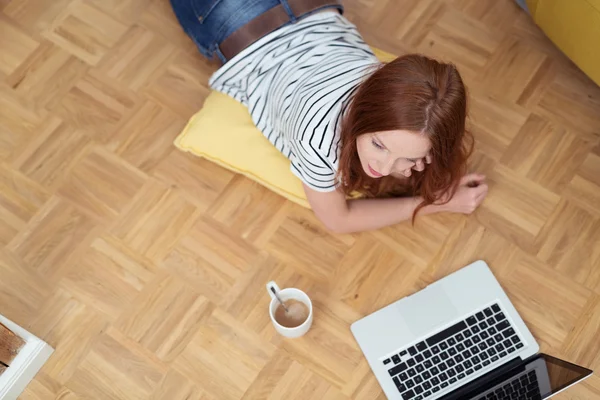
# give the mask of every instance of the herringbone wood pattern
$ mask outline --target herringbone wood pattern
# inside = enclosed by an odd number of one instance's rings
[[[21,399],[380,399],[384,397],[348,329],[351,322],[479,258],[487,260],[541,344],[543,350],[595,369],[600,368],[600,90],[557,50],[511,0],[347,0],[347,16],[358,25],[368,42],[393,53],[420,52],[458,64],[470,90],[470,126],[478,141],[471,169],[487,173],[492,187],[484,205],[473,216],[441,215],[420,218],[415,228],[408,223],[370,233],[334,236],[327,233],[313,215],[250,181],[207,162],[176,151],[171,142],[208,95],[207,78],[216,67],[203,60],[177,25],[167,0],[0,0],[0,312],[49,342],[57,350],[25,392]],[[264,284],[271,279],[305,289],[315,301],[315,325],[308,335],[299,340],[282,340],[270,326]],[[600,378],[593,377],[560,397],[564,399],[600,399]]]

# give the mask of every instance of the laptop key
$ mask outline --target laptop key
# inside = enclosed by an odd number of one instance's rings
[[[500,357],[502,358],[506,356],[508,354],[506,353],[508,352],[504,351],[500,353],[499,356]]]
[[[453,346],[456,344],[456,340],[453,338],[451,338],[447,340],[448,344],[448,345]]]
[[[442,363],[438,364],[438,366],[441,371],[444,371],[449,368],[448,367],[443,361]]]
[[[508,353],[512,353],[515,352],[515,348],[512,348],[512,347],[508,349]]]
[[[442,382],[441,386],[440,384],[441,388],[444,388],[448,386],[449,385],[448,382]]]
[[[474,336],[473,339],[473,343],[476,344],[480,342],[481,340],[482,339],[478,336]]]
[[[408,366],[412,367],[416,365],[416,361],[412,358],[410,359],[408,359],[407,362]]]
[[[457,351],[462,352],[465,350],[465,345],[464,347],[463,343],[459,343],[456,347]]]
[[[397,355],[393,355],[395,356],[391,356],[393,357],[391,358],[395,365],[399,364],[401,361],[400,357]],[[389,358],[388,361],[389,363]],[[384,363],[385,365],[385,362]]]
[[[482,365],[480,364],[476,364],[474,368],[476,371],[481,369],[482,367]]]
[[[435,375],[439,374],[440,370],[436,367],[434,367],[430,369],[431,374],[435,376]]]
[[[488,346],[487,345],[486,343],[482,342],[478,344],[478,346],[481,351],[482,351],[486,350]]]
[[[449,379],[448,378],[448,377],[446,373],[445,372],[439,375],[439,379],[443,382]]]
[[[455,370],[459,373],[463,372],[464,371],[464,367],[461,365],[457,365],[455,368]]]
[[[502,344],[503,344],[505,348],[509,348],[512,344],[510,340],[508,339],[507,339],[502,342]]]
[[[456,371],[455,370],[451,368],[452,369],[448,369],[447,373],[449,377],[452,377],[456,375]]]
[[[466,320],[469,326],[475,325],[477,323],[477,319],[475,317],[471,316],[472,317],[467,318],[467,320]]]
[[[504,350],[504,348],[502,344],[498,343],[495,347],[496,351],[500,352]]]
[[[490,317],[493,313],[490,307],[489,307],[484,310],[483,309],[484,314],[488,317]]]
[[[483,366],[486,366],[490,364],[491,362],[488,360],[486,360],[483,362]]]
[[[480,322],[478,326],[479,326],[480,329],[486,329],[488,328],[488,324],[484,321],[483,321],[481,322]]]
[[[521,343],[517,343],[515,347],[518,349],[522,348],[523,347],[525,346]]]
[[[487,360],[489,357],[487,353],[483,352],[480,354],[480,358],[483,360]],[[409,373],[410,375],[410,370]]]
[[[405,382],[405,384],[409,389],[414,387],[415,385],[414,381],[410,379],[409,380]]]
[[[429,390],[423,393],[424,398],[430,396],[432,394],[431,390]]]
[[[473,345],[473,341],[472,343],[471,339],[466,339],[468,340],[465,340],[464,344],[466,348],[468,348],[472,346]]]
[[[487,345],[491,347],[491,346],[495,346],[493,345],[497,342],[492,338],[488,338],[486,341]]]
[[[465,339],[462,333],[459,333],[459,334],[455,336],[455,339],[458,341],[456,342],[461,342]]]
[[[516,336],[513,336],[509,339],[515,344],[517,343],[521,340],[517,337],[519,336],[514,335]]]
[[[440,346],[441,350],[446,350],[448,348],[448,344],[446,342],[442,342],[441,344],[440,342]]]
[[[406,386],[401,382],[397,376],[393,378],[393,380],[397,387],[400,392],[402,392],[406,391]]]
[[[495,325],[496,330],[500,332],[507,328],[511,327],[510,326],[509,322],[507,320],[503,320]]]
[[[464,365],[465,368],[469,368],[472,367],[473,364],[472,363],[470,360],[466,360],[463,365]]]
[[[433,377],[435,378],[431,379],[431,383],[434,385],[438,385],[440,383],[440,379],[439,381],[438,377]]]
[[[448,367],[452,367],[457,364],[455,362],[453,359],[449,359],[446,363],[447,363]]]
[[[423,354],[425,358],[429,358],[433,355],[432,354],[430,350],[425,350],[423,353]]]
[[[429,346],[432,346],[466,329],[468,327],[464,321],[460,321],[452,326],[428,338],[426,341]]]
[[[499,306],[497,304],[493,304],[495,305],[491,305],[493,306],[491,307],[494,312],[497,313],[501,311]]]
[[[482,340],[485,340],[489,338],[488,332],[484,331],[479,335]]]
[[[417,354],[415,357],[416,362],[419,363],[423,361],[424,359],[423,355],[421,354]]]
[[[494,337],[494,339],[498,342],[500,342],[504,340],[503,336],[500,334],[496,334]]]
[[[432,359],[433,363],[435,364],[439,364],[441,360],[439,356],[434,356]]]
[[[437,386],[433,388],[432,391],[433,393],[437,393],[440,389],[441,388]]]
[[[383,362],[384,365],[386,365],[390,363],[391,361],[391,360],[389,357],[387,360],[386,358]]]
[[[462,354],[462,356],[466,359],[470,358],[471,356],[471,352],[469,350],[465,350]]]
[[[430,382],[426,382],[422,385],[425,390],[431,389],[432,386]]]
[[[505,315],[503,314],[505,313],[500,312],[495,315],[496,321],[499,322],[506,319]]]
[[[455,358],[455,360],[457,363],[461,363],[464,359],[463,358],[459,353]]]
[[[424,371],[424,366],[422,364],[418,364],[415,368],[416,368],[416,371],[420,373]]]
[[[490,357],[496,355],[497,353],[495,349],[494,348],[490,348],[487,350],[487,354],[488,353]]]
[[[414,398],[415,396],[415,394],[413,390],[410,390],[402,394],[403,399],[406,400],[410,400]]]
[[[440,351],[439,347],[437,346],[435,346],[431,348],[431,350],[433,353],[434,354],[438,354]]]
[[[473,373],[474,371],[475,370],[471,368],[466,370],[466,374],[469,375]]]
[[[408,370],[407,372],[410,377],[414,377],[416,375],[416,371],[413,369]]]
[[[408,376],[406,372],[402,372],[399,376],[401,381],[406,381],[408,378]]]
[[[485,318],[483,312],[478,312],[476,315],[476,316],[479,322],[480,321],[481,321]]]
[[[417,350],[421,351],[421,352],[427,349],[427,344],[426,346],[425,342],[421,342],[416,345]]]
[[[415,393],[419,394],[423,393],[424,389],[420,386],[416,386],[414,389]]]
[[[448,354],[451,356],[455,356],[457,354],[457,350],[455,348],[451,348],[448,350]]]
[[[487,333],[491,336],[492,336],[496,334],[497,334],[497,331],[496,330],[493,326],[491,327],[487,330]],[[489,326],[489,323],[488,324]]]
[[[400,356],[402,357],[406,355],[407,355],[407,350],[404,350],[400,352]]]
[[[423,378],[420,376],[416,376],[414,379],[415,384],[421,384],[423,382]]]
[[[459,379],[463,379],[466,375],[465,373],[462,373],[458,375],[457,378]]]
[[[491,359],[491,363],[492,362],[498,361],[499,357],[500,356],[495,355],[497,356],[493,356]]]
[[[392,367],[389,371],[390,376],[394,376],[406,370],[408,367],[406,363],[403,363],[399,364],[394,367]]]
[[[451,384],[455,383],[456,381],[457,383],[457,378],[453,377],[455,378],[450,379],[449,382]]]
[[[413,356],[418,353],[417,352],[416,348],[413,346],[409,348],[408,351],[411,356]]]
[[[422,395],[418,395],[418,396],[413,399],[415,400],[423,400],[423,396]]]
[[[467,338],[471,337],[472,336],[472,332],[469,330],[467,330],[463,332],[464,336]]]
[[[425,371],[422,375],[423,379],[426,380],[430,379],[431,377],[431,373],[429,371]]]
[[[471,331],[475,334],[480,332],[480,330],[478,326],[473,326],[471,329]]]
[[[441,355],[440,356],[442,360],[446,360],[449,356],[447,352],[443,352],[439,354]]]
[[[429,360],[425,360],[425,362],[423,364],[426,369],[430,369],[432,366],[433,365],[431,361]]]

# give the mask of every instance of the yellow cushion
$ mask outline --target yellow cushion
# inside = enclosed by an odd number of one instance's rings
[[[259,183],[273,191],[302,206],[309,207],[301,182],[290,170],[290,161],[272,145],[254,125],[247,108],[232,98],[219,92],[212,91],[206,99],[202,109],[192,117],[182,132],[175,140],[176,147],[182,150],[207,159],[223,167],[243,175]],[[373,48],[377,57],[385,62],[396,58],[392,55]]]
[[[527,4],[535,22],[562,52],[566,55],[583,71],[600,86],[600,27],[600,0],[527,0]]]

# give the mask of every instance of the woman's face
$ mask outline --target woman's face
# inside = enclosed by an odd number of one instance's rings
[[[395,130],[363,134],[357,138],[357,149],[361,164],[363,169],[367,175],[373,178],[379,178],[389,175],[398,175],[411,176],[404,171],[411,169],[414,166],[420,166],[431,149],[431,144],[428,138],[424,135],[420,133],[403,130]]]

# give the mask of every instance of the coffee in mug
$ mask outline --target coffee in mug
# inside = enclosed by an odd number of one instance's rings
[[[280,303],[275,312],[275,320],[281,325],[287,328],[294,328],[300,325],[305,322],[308,317],[309,313],[308,307],[300,301],[293,299],[289,299],[291,300],[284,301],[285,308],[281,304]],[[287,307],[287,312],[285,309]]]

